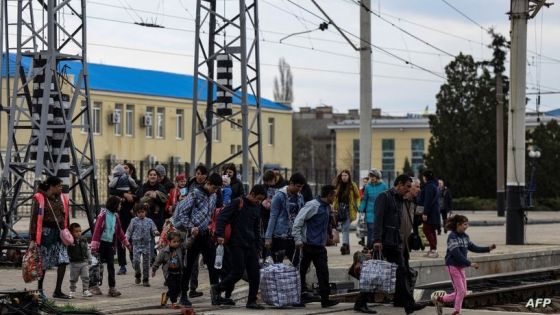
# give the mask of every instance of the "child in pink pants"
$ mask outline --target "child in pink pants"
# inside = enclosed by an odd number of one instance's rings
[[[465,232],[468,227],[468,218],[462,215],[455,215],[447,220],[446,227],[451,232],[448,237],[447,244],[447,252],[445,258],[446,266],[452,282],[454,293],[448,294],[444,291],[437,291],[432,294],[431,298],[435,306],[438,315],[442,315],[443,311],[443,304],[454,302],[454,311],[451,315],[460,315],[462,306],[463,300],[467,292],[467,284],[465,270],[468,267],[479,268],[478,263],[471,263],[467,258],[468,251],[480,253],[486,253],[496,248],[495,243],[488,247],[480,247],[471,242],[469,237]]]

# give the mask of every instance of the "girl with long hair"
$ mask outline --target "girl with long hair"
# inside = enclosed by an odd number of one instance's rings
[[[334,209],[337,214],[337,220],[341,225],[343,237],[342,238],[342,246],[340,250],[342,255],[346,255],[350,254],[349,239],[349,231],[350,223],[355,220],[360,201],[360,195],[359,190],[356,184],[352,182],[351,175],[349,170],[342,170],[337,176],[334,184],[336,188],[336,198],[334,202]]]

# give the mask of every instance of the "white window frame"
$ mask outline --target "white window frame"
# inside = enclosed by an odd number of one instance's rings
[[[126,104],[125,117],[125,135],[129,137],[133,137],[134,135],[134,105],[130,104]],[[121,121],[122,119],[124,117],[121,117]]]
[[[213,117],[212,124],[216,126],[212,127],[212,140],[215,142],[221,142],[221,127],[222,123],[217,123],[220,121],[218,117]]]
[[[269,117],[268,120],[268,140],[267,142],[269,146],[274,146],[275,141],[275,118],[273,117]]]
[[[184,138],[184,110],[182,109],[177,109],[176,112],[176,139],[179,140],[183,140]]]
[[[165,108],[163,107],[158,107],[156,110],[156,117],[155,121],[156,125],[155,131],[156,133],[155,137],[158,139],[164,139],[165,137]]]
[[[150,117],[151,119],[151,126],[145,126],[146,130],[145,134],[146,138],[153,138],[154,136],[154,117],[153,110],[154,112],[154,107],[150,106],[147,106],[146,109],[145,113],[145,117]]]
[[[120,118],[120,122],[114,124],[114,135],[117,136],[122,136],[123,127],[122,129],[123,123],[122,125],[123,118],[123,114],[122,116],[123,110],[123,104],[115,104],[114,115],[118,115]]]
[[[92,133],[95,135],[101,135],[102,133],[102,102],[93,102],[92,109],[92,119],[91,123]]]

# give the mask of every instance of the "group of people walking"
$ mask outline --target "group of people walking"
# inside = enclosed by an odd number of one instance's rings
[[[300,307],[312,301],[305,275],[313,262],[317,274],[321,307],[330,307],[339,303],[330,299],[328,257],[326,248],[338,224],[342,233],[341,255],[350,254],[350,223],[360,215],[367,226],[366,250],[381,252],[385,259],[398,265],[394,306],[403,307],[408,315],[424,307],[413,300],[409,260],[410,245],[408,239],[412,233],[418,233],[420,224],[430,246],[428,257],[437,258],[437,230],[441,231],[441,217],[446,218],[451,208],[451,192],[428,171],[423,172],[424,187],[420,190],[420,181],[407,175],[398,175],[391,189],[383,182],[381,171],[374,169],[369,172],[368,181],[361,191],[352,180],[350,171],[342,170],[332,184],[321,187],[319,196],[314,199],[303,174],[295,173],[286,181],[279,173],[272,170],[263,173],[263,184],[254,185],[246,195],[234,164],[224,166],[222,174],[210,173],[202,164],[198,166],[192,179],[178,173],[175,185],[167,176],[165,168],[160,165],[148,171],[147,181],[139,186],[132,163],[115,166],[109,185],[111,195],[97,216],[90,245],[92,255],[77,223],[69,225],[68,204],[62,191],[62,180],[51,176],[40,186],[35,198],[30,228],[30,247],[39,246],[43,259],[43,269],[57,266],[57,280],[53,297],[67,299],[76,295],[76,284],[80,276],[83,282],[82,293],[84,297],[101,294],[102,264],[107,264],[108,295],[115,297],[122,294],[116,289],[114,254],[118,256],[119,274],[126,274],[126,248],[130,253],[136,285],[150,286],[149,278],[162,266],[167,290],[162,296],[162,305],[171,300],[171,307],[192,306],[190,299],[203,295],[197,290],[200,255],[208,270],[212,305],[234,305],[231,295],[235,285],[245,274],[250,286],[246,308],[263,309],[257,302],[261,262],[269,255],[276,264],[286,259],[299,269],[302,292]],[[472,265],[466,258],[466,249],[482,252],[496,247],[475,247],[464,234],[466,218],[455,216],[447,221],[444,231],[451,231],[446,258],[452,279],[464,281],[464,267]],[[367,306],[368,294],[361,294],[354,307],[357,312],[376,313]],[[67,263],[71,265],[70,295],[62,293],[62,284]],[[72,244],[64,245],[60,230],[67,227],[74,238]],[[433,298],[438,307],[451,300],[451,296],[438,293]],[[464,294],[466,285],[456,285],[455,304]],[[37,285],[43,295],[43,277]],[[155,236],[161,236],[157,245]]]

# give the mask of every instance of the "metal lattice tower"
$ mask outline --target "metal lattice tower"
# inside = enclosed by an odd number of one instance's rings
[[[86,59],[86,0],[12,0],[2,2],[4,28],[2,34],[5,44],[3,51],[3,66],[7,75],[2,83],[8,94],[6,106],[2,97],[3,114],[7,115],[7,143],[2,175],[0,213],[2,220],[2,236],[0,242],[2,246],[12,227],[22,216],[20,209],[31,204],[31,198],[39,182],[52,175],[60,177],[63,181],[63,192],[69,194],[72,208],[86,212],[90,227],[93,227],[93,218],[98,205],[95,158],[92,133],[88,75]],[[85,139],[75,139],[72,132],[81,129]],[[8,12],[17,16],[13,21]]]
[[[217,11],[217,0],[197,0],[196,19],[195,52],[193,95],[193,104],[191,150],[191,174],[205,152],[205,165],[212,167],[212,128],[227,121],[242,129],[242,150],[215,164],[215,169],[237,157],[242,154],[242,181],[247,187],[249,178],[250,158],[259,174],[258,182],[262,176],[263,165],[262,161],[260,75],[258,0],[248,1],[244,0],[234,1],[222,0],[223,10]],[[249,92],[254,95],[255,115],[249,119]],[[240,111],[232,112],[229,103],[231,100],[242,105]],[[206,103],[205,120],[201,117],[198,107],[204,100]],[[198,135],[203,135],[205,146],[201,149],[196,143]],[[233,118],[241,114],[241,125]],[[250,41],[247,36],[248,31],[252,36]],[[198,82],[202,78],[207,82]]]

